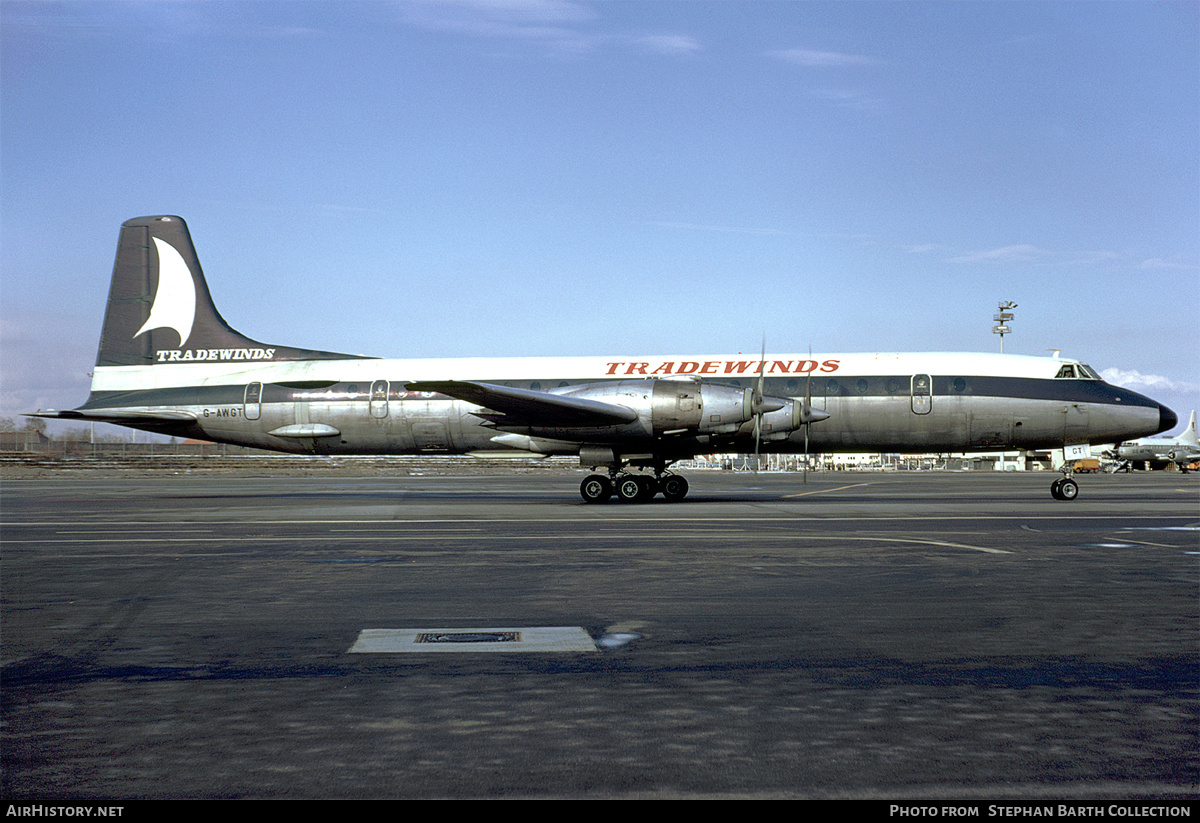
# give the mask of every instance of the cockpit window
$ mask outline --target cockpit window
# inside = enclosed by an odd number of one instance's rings
[[[1090,366],[1080,363],[1078,364],[1063,364],[1056,375],[1056,379],[1080,379],[1103,380]]]

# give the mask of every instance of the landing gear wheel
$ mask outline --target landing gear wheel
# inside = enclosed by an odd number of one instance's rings
[[[660,487],[663,497],[669,502],[676,502],[683,499],[687,495],[689,488],[688,481],[684,477],[676,475],[669,475],[662,478],[660,482]]]
[[[1077,498],[1079,492],[1077,483],[1072,478],[1064,478],[1053,482],[1051,489],[1052,497],[1059,500],[1069,501]]]
[[[645,502],[651,499],[656,491],[654,482],[651,478],[640,475],[626,475],[617,480],[615,492],[622,502],[633,503]]]
[[[595,474],[587,477],[581,482],[580,491],[583,500],[587,503],[606,503],[613,494],[613,485],[609,478],[602,475]]]
[[[1058,491],[1058,499],[1068,501],[1076,499],[1079,492],[1077,483],[1069,477],[1061,481]]]

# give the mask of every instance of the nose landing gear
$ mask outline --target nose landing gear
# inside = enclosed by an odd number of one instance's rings
[[[1079,493],[1078,485],[1072,477],[1075,461],[1066,459],[1060,469],[1064,476],[1051,485],[1051,494],[1054,499],[1068,501],[1076,499]]]
[[[1077,498],[1079,491],[1077,483],[1068,475],[1054,482],[1051,488],[1051,494],[1055,499],[1069,501]]]

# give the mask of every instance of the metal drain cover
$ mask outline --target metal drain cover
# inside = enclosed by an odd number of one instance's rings
[[[429,628],[363,629],[348,653],[451,653],[474,652],[596,652],[596,646],[590,635],[581,627],[508,627],[502,628]]]

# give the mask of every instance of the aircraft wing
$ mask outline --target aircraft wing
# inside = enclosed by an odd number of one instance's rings
[[[550,427],[597,427],[618,425],[635,422],[639,418],[635,411],[624,406],[582,398],[576,398],[473,381],[421,381],[407,384],[409,391],[434,392],[475,404],[500,415],[506,425],[534,425]],[[497,415],[479,414],[483,418],[499,422]]]

